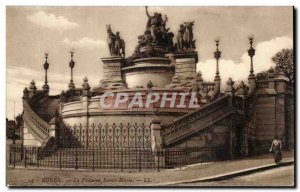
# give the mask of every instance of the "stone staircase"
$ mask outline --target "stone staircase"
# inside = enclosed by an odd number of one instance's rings
[[[24,100],[23,103],[24,114],[23,116],[24,122],[28,125],[28,129],[33,136],[41,143],[43,144],[49,140],[50,125],[39,116],[31,107],[28,101]]]
[[[229,95],[224,95],[212,102],[182,117],[167,125],[163,126],[162,131],[163,141],[165,146],[169,146],[194,134],[195,133],[205,129],[213,125],[219,121],[227,117],[231,114],[239,112],[240,110],[236,108],[234,102],[240,102],[237,104],[241,105],[241,102],[240,98],[235,98]]]

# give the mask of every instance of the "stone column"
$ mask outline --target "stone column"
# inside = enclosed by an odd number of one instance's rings
[[[162,152],[163,148],[163,145],[161,131],[161,121],[156,119],[153,119],[151,123],[151,145],[153,153],[155,159],[156,167],[164,167],[165,165],[165,158],[164,153],[159,153],[157,152]]]
[[[89,136],[89,110],[90,92],[90,86],[89,86],[87,77],[86,77],[82,80],[84,81],[82,85],[83,89],[83,92],[81,96],[82,106],[82,111],[84,115],[82,117],[82,123],[85,127],[86,124],[86,142],[85,146],[88,147],[90,146],[88,146],[89,140],[88,142]]]

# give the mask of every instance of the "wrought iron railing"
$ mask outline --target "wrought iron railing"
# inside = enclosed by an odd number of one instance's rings
[[[59,133],[59,141],[62,147],[74,147],[97,148],[151,148],[151,131],[150,124],[143,124],[145,123],[137,124],[138,123],[130,124],[131,123],[123,124],[124,123],[116,124],[114,123],[110,124],[107,123],[105,124],[98,123],[100,124],[81,125],[83,124],[75,125],[66,125],[62,122],[60,126]]]
[[[102,170],[104,169],[109,170],[136,170],[141,171],[147,169],[151,169],[159,171],[162,169],[181,167],[185,165],[197,163],[210,162],[220,160],[220,152],[224,153],[224,146],[194,147],[160,149],[153,151],[149,148],[102,148],[96,149],[74,148],[66,148],[55,150],[45,150],[38,147],[26,147],[11,145],[9,153],[9,167],[42,168],[71,169],[79,169]]]

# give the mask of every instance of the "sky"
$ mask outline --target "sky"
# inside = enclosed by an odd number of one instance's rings
[[[8,6],[6,10],[6,74],[7,118],[13,118],[15,100],[15,114],[22,113],[22,100],[23,88],[28,87],[31,80],[35,80],[38,90],[42,87],[44,79],[43,65],[45,51],[49,54],[49,62],[48,79],[51,95],[58,94],[63,90],[67,89],[70,77],[70,70],[68,66],[70,59],[69,51],[74,49],[75,55],[74,82],[77,87],[81,87],[83,78],[87,76],[91,87],[97,86],[102,77],[102,67],[101,58],[109,56],[106,40],[106,24],[110,24],[113,32],[119,31],[121,36],[126,41],[126,56],[131,55],[137,43],[137,36],[144,33],[147,20],[144,7],[66,7]],[[215,46],[214,40],[218,37],[221,39],[219,48],[222,52],[220,63],[220,74],[223,86],[230,76],[235,82],[246,80],[249,74],[250,66],[250,61],[247,51],[249,47],[248,34],[254,34],[254,45],[256,52],[254,59],[254,69],[255,73],[265,70],[274,65],[271,60],[272,56],[283,48],[293,48],[293,7],[173,7],[169,7],[149,7],[149,13],[159,12],[168,16],[167,27],[176,34],[179,24],[188,21],[195,21],[194,30],[194,37],[196,41],[196,47],[199,57],[196,69],[201,71],[206,81],[213,81],[215,73],[216,63],[213,57]]]

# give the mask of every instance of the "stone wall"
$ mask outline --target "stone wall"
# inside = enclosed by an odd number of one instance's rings
[[[256,132],[256,139],[261,140],[271,140],[274,138],[276,130],[275,131],[275,127],[276,121],[275,123],[276,113],[276,97],[273,95],[261,95],[263,96],[258,96],[256,103],[256,118],[257,116],[256,123],[256,127],[257,125]]]
[[[276,134],[278,136],[282,139],[285,149],[294,145],[294,123],[295,125],[294,116],[294,107],[293,89],[288,90],[289,82],[282,79],[269,79],[262,82],[262,81],[257,82],[257,87],[256,94],[257,94],[255,115],[257,119],[251,120],[257,122],[251,124],[256,124],[255,136],[257,140],[263,141],[272,140]]]

